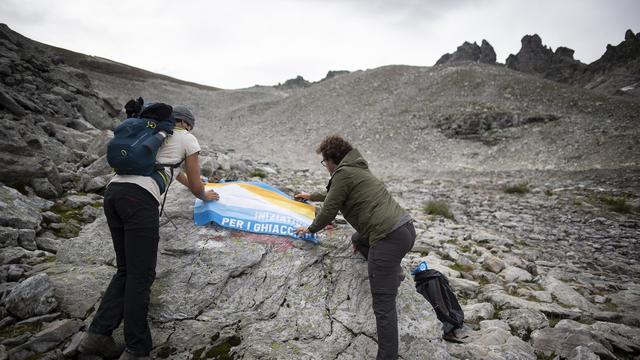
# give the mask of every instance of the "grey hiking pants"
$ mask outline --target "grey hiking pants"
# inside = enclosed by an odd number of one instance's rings
[[[405,254],[413,247],[416,235],[413,223],[409,221],[370,246],[367,238],[363,237],[358,233],[352,234],[352,241],[356,248],[368,261],[368,273],[372,297],[372,305],[375,316],[378,339],[378,347],[377,360],[394,360],[398,358],[398,330],[396,304],[397,290],[404,277],[401,261]]]

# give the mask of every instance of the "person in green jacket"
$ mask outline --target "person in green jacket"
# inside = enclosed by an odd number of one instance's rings
[[[315,152],[322,155],[322,165],[326,167],[331,176],[327,188],[327,194],[322,208],[310,226],[297,228],[296,233],[300,236],[305,234],[318,232],[333,221],[339,210],[357,232],[352,237],[353,246],[368,260],[368,272],[378,337],[378,348],[377,359],[398,359],[398,334],[396,304],[397,289],[404,278],[404,271],[400,265],[403,257],[413,246],[416,235],[410,214],[399,205],[387,190],[383,182],[376,178],[369,169],[367,163],[358,150],[353,148],[349,142],[336,134],[325,138]],[[307,194],[298,194],[297,198],[306,198]]]

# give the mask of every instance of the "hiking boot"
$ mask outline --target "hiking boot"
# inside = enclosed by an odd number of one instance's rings
[[[447,333],[442,336],[443,340],[444,340],[448,342],[461,344],[465,342],[463,341],[457,337],[454,330],[453,330]]]
[[[126,350],[125,350],[120,357],[119,360],[150,360],[150,357],[148,356],[137,356],[133,354]]]
[[[123,345],[118,345],[111,336],[104,335],[88,332],[86,332],[78,347],[78,352],[85,354],[90,354],[99,355],[105,358],[117,358],[121,354],[124,349]]]

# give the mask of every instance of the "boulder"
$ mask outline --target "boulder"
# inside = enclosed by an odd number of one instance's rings
[[[583,345],[580,345],[575,348],[569,353],[568,360],[600,360],[601,358],[588,347]]]
[[[498,274],[508,283],[516,282],[520,282],[524,281],[525,282],[532,281],[533,279],[532,275],[528,271],[512,266],[508,266]]]
[[[37,249],[35,239],[36,234],[35,230],[31,229],[19,229],[19,235],[18,242],[20,246],[28,250],[29,250],[33,251]]]
[[[47,237],[39,237],[34,241],[36,241],[36,245],[37,249],[49,252],[55,254],[57,253],[62,244],[62,241],[58,239]]]
[[[11,96],[9,91],[3,87],[0,87],[0,107],[6,109],[17,116],[23,116],[27,113],[24,108],[17,103]]]
[[[536,356],[533,349],[529,344],[518,338],[511,335],[508,331],[498,327],[488,327],[475,332],[468,333],[464,344],[453,344],[449,346],[449,351],[455,358],[475,360],[488,359],[535,360]]]
[[[21,247],[9,247],[3,248],[0,252],[0,265],[20,263],[23,259],[28,258],[33,256],[32,252],[29,251]]]
[[[575,329],[588,331],[605,339],[615,348],[627,353],[640,353],[640,328],[628,326],[623,324],[612,323],[608,322],[598,321],[592,324],[585,324],[567,319],[563,319],[554,328],[558,328]]]
[[[581,346],[586,346],[602,359],[613,360],[618,358],[613,354],[611,345],[603,338],[584,330],[571,329],[565,328],[546,328],[534,331],[531,335],[531,341],[536,352],[549,356],[553,354],[566,358],[570,356],[576,347]]]
[[[6,227],[0,227],[0,248],[10,247],[14,247],[18,246],[19,230],[14,228]]]
[[[98,99],[85,97],[78,98],[79,109],[78,109],[83,118],[98,129],[107,130],[114,130],[116,123],[113,118],[110,117]]]
[[[488,303],[476,303],[478,304],[464,305],[462,306],[465,322],[478,323],[482,320],[492,319],[494,315],[495,310],[492,304]]]
[[[486,254],[484,258],[483,264],[484,268],[494,273],[500,273],[505,267],[505,265],[503,261],[499,258],[490,254]]]
[[[56,308],[58,304],[54,297],[54,291],[53,284],[47,274],[38,274],[25,280],[13,289],[6,299],[5,303],[8,311],[19,318],[24,319],[35,316],[47,314]]]
[[[532,331],[548,327],[549,323],[547,317],[540,311],[528,309],[508,309],[502,311],[500,314],[500,318],[504,320],[510,327],[512,332],[513,333],[523,339],[527,339]]]
[[[568,308],[552,303],[542,303],[531,301],[507,294],[501,286],[492,284],[490,285],[485,285],[481,290],[478,299],[492,303],[495,307],[500,307],[504,309],[527,309],[539,311],[547,315],[552,315],[567,318],[576,318],[581,314],[581,310],[577,308]]]
[[[0,184],[0,226],[3,226],[22,229],[38,229],[42,219],[40,208],[27,197],[16,190],[7,186]]]
[[[43,198],[48,199],[55,199],[60,195],[57,190],[55,186],[51,184],[51,182],[46,178],[37,178],[31,180],[30,183],[31,186],[37,195]]]
[[[596,307],[583,296],[575,290],[563,282],[551,276],[547,276],[541,282],[543,286],[557,298],[560,303],[571,306],[574,306],[587,311],[595,311]]]

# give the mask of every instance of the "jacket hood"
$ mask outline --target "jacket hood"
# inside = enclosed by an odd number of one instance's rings
[[[355,167],[357,168],[368,169],[368,164],[366,160],[362,156],[357,149],[354,148],[345,156],[339,164],[337,168],[338,169],[345,167]]]

